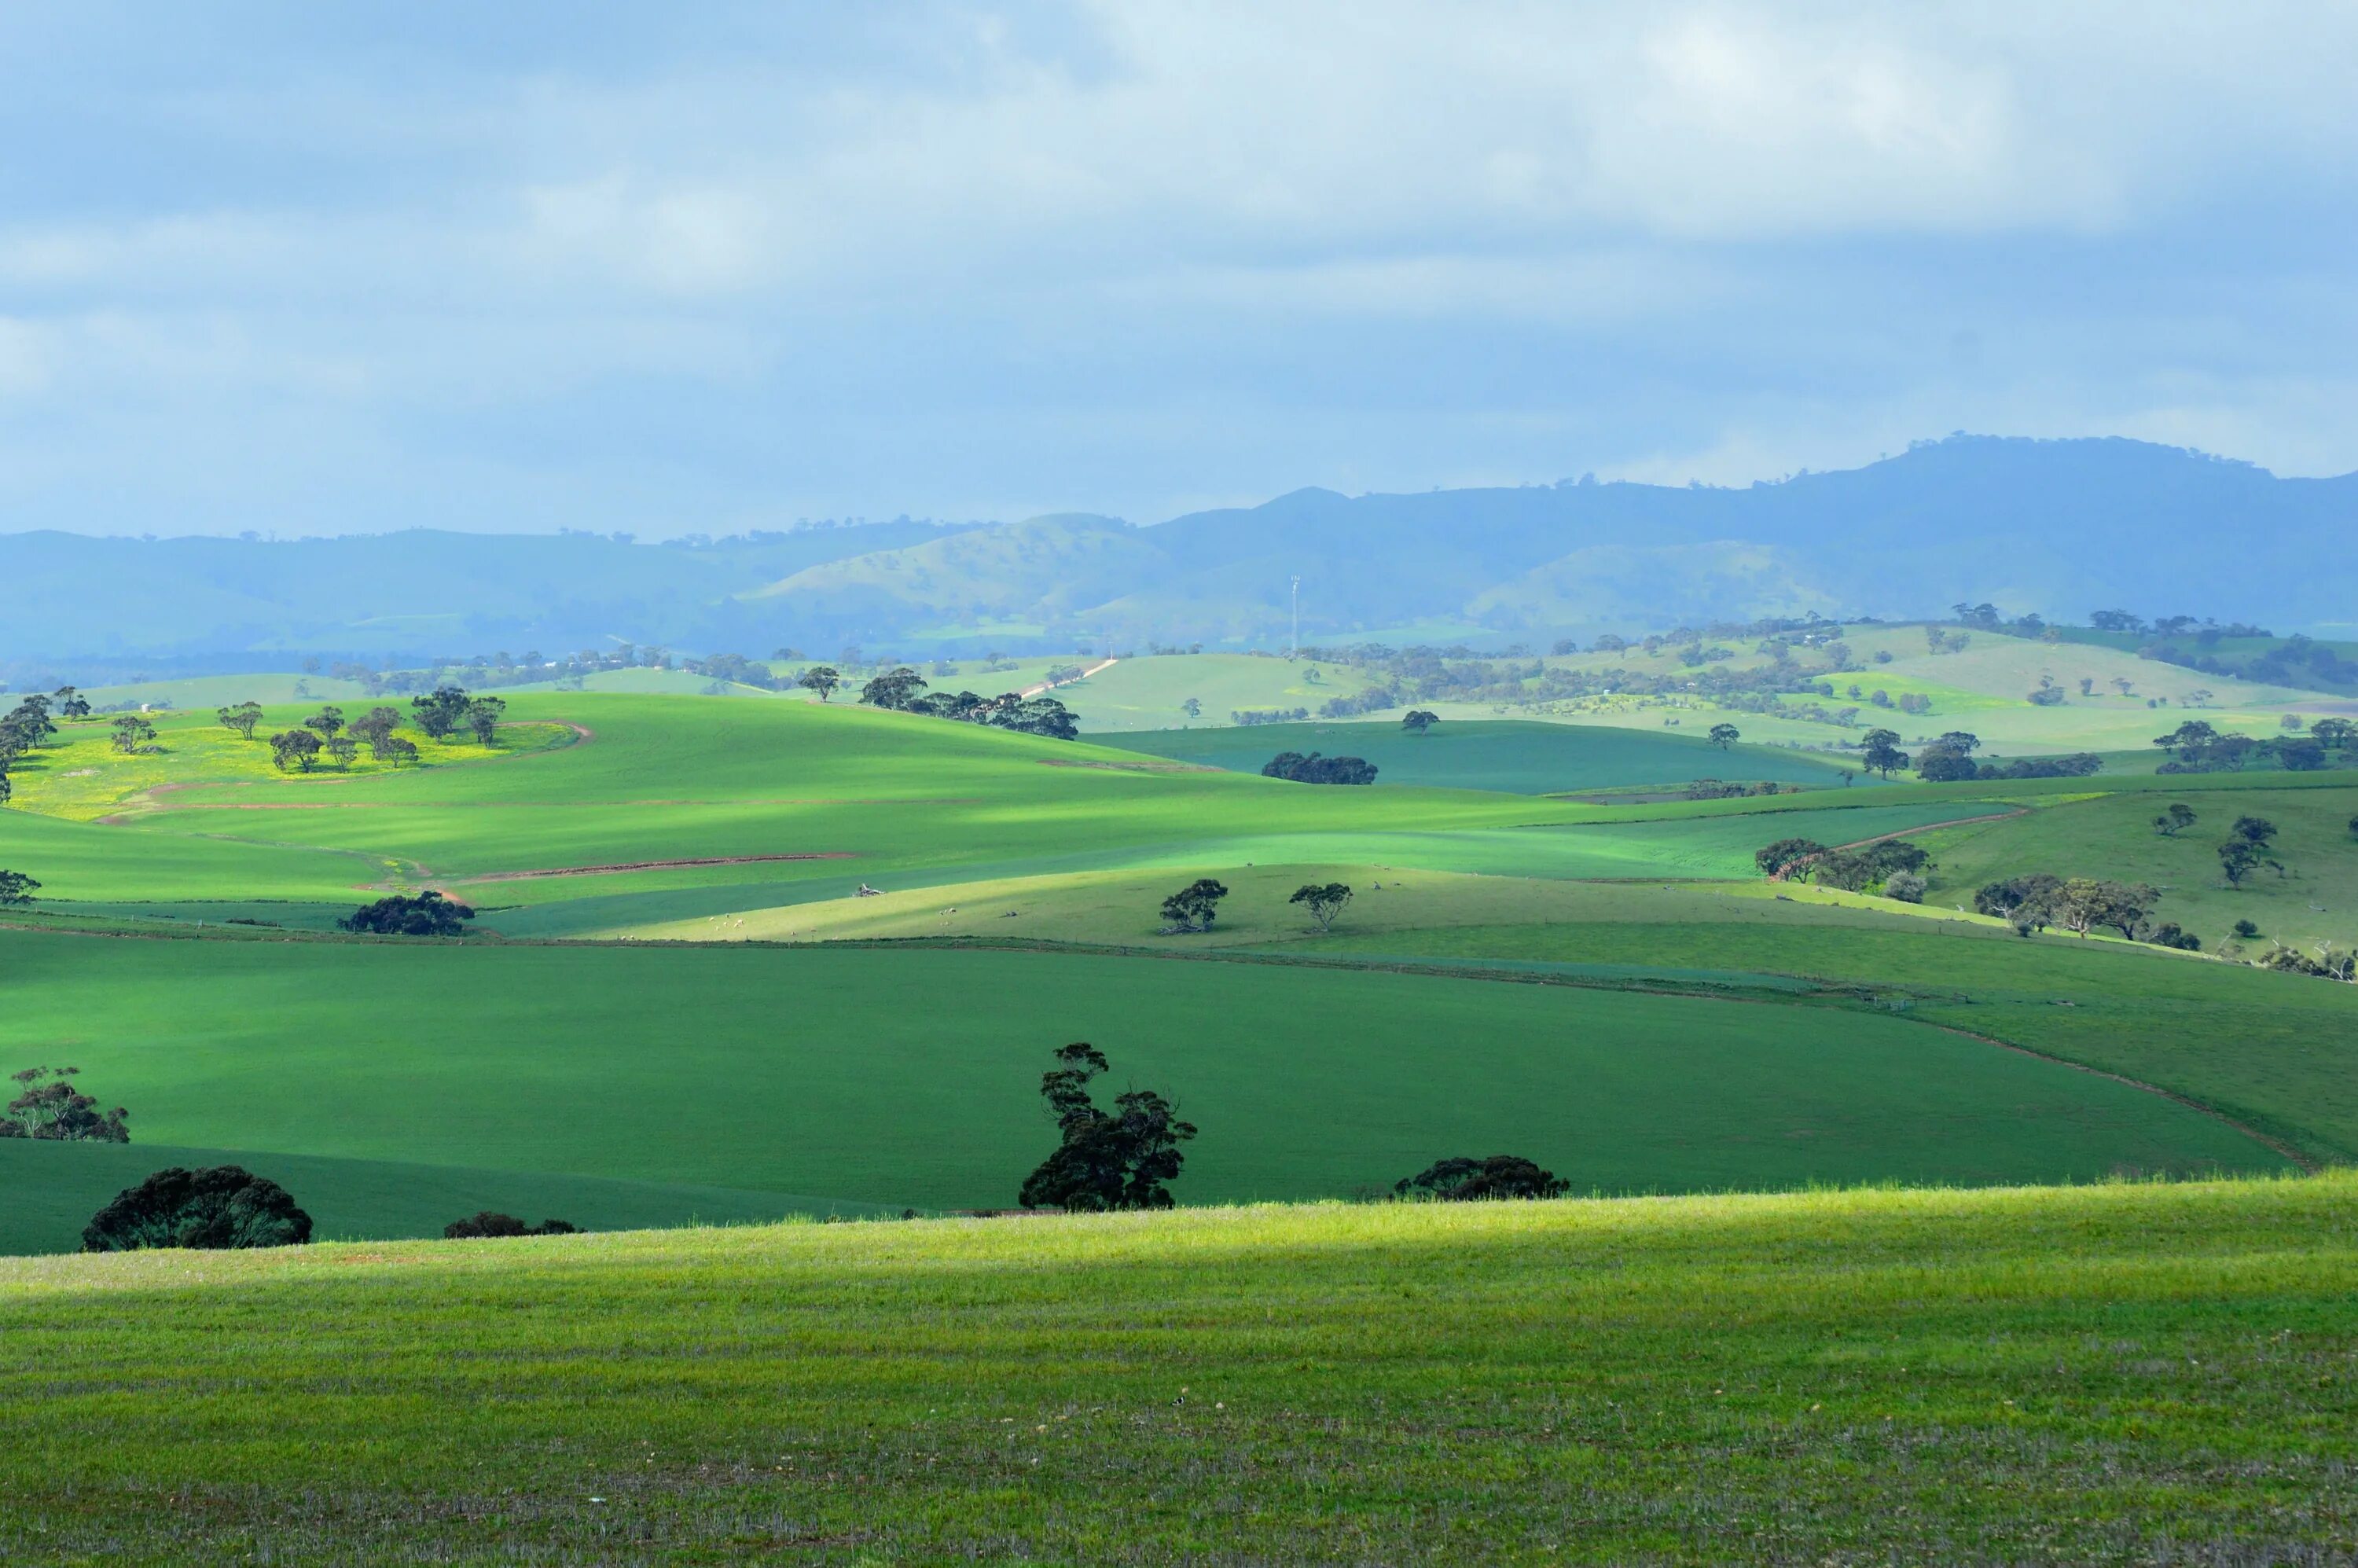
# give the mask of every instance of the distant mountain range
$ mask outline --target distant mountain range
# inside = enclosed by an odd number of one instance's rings
[[[2283,480],[2251,465],[2125,439],[2042,440],[1957,436],[1863,468],[1728,489],[1595,482],[1355,497],[1308,488],[1251,508],[1199,512],[1146,528],[1085,514],[971,526],[895,522],[693,544],[644,545],[590,535],[473,535],[425,531],[287,543],[199,538],[137,540],[41,533],[0,535],[0,657],[273,661],[305,653],[364,656],[566,650],[628,642],[759,654],[789,644],[830,653],[844,642],[914,653],[1071,648],[1076,642],[1275,645],[1289,633],[1291,580],[1299,576],[1303,641],[1481,633],[1528,641],[1727,617],[1935,613],[1961,599],[2077,621],[2098,607],[2207,615],[2346,635],[2358,622],[2350,546],[2358,519],[2358,476]]]

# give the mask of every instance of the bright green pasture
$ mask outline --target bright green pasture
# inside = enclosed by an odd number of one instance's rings
[[[379,857],[327,847],[295,848],[152,832],[60,819],[10,807],[0,811],[0,866],[31,874],[44,885],[39,898],[98,902],[308,900],[348,906],[359,900],[361,888],[384,879],[393,868]]]
[[[1986,881],[2033,871],[2147,882],[2164,891],[2156,917],[2177,922],[2217,948],[2238,919],[2252,919],[2265,935],[2241,946],[2251,957],[2267,951],[2270,938],[2311,951],[2328,941],[2344,952],[2358,942],[2358,836],[2350,826],[2358,810],[2358,787],[2267,788],[2286,775],[2253,775],[2252,786],[2232,792],[2171,790],[2172,779],[2150,779],[2143,792],[2078,801],[2018,818],[1948,830],[1925,840],[1939,860],[1929,900],[1970,904],[1973,891]],[[2248,814],[2270,820],[2281,829],[2274,846],[2286,875],[2264,868],[2231,890],[2221,872],[2216,849],[2238,816]],[[2149,824],[2176,797],[2197,811],[2197,824],[2175,837],[2159,836]]]
[[[2293,1563],[2339,1561],[2358,1550],[2357,1178],[2296,1181],[1455,1206],[1274,1207],[1036,1220],[972,1220],[0,1261],[0,1554],[133,1563],[297,1561],[1742,1563]]]
[[[1282,751],[1359,756],[1377,765],[1380,785],[1411,784],[1535,795],[1633,784],[1683,784],[1702,777],[1823,784],[1833,781],[1834,763],[1808,754],[1739,745],[1725,752],[1695,736],[1549,725],[1528,721],[1445,721],[1421,736],[1403,731],[1398,723],[1319,722],[1234,728],[1135,732],[1120,738],[1123,749],[1252,773]]]
[[[1584,1188],[1672,1190],[1892,1178],[1969,1182],[2098,1177],[2113,1170],[2275,1169],[2278,1158],[2206,1116],[2147,1093],[1893,1018],[1657,996],[1276,965],[980,951],[556,946],[118,940],[0,932],[11,988],[0,1057],[80,1065],[92,1092],[131,1108],[137,1135],[161,1142],[802,1193],[925,1207],[1005,1204],[1051,1137],[1034,1091],[1056,1044],[1088,1038],[1113,1056],[1119,1078],[1163,1088],[1203,1127],[1181,1193],[1196,1203],[1338,1194],[1389,1184],[1448,1153],[1508,1150],[1541,1158]]]
[[[237,1164],[282,1184],[313,1218],[315,1239],[439,1237],[449,1222],[487,1209],[514,1214],[532,1224],[551,1217],[599,1230],[775,1221],[794,1215],[881,1213],[871,1206],[722,1188],[628,1182],[579,1176],[149,1144],[71,1144],[0,1140],[0,1254],[78,1251],[83,1227],[116,1194],[166,1167]]]
[[[1374,683],[1374,676],[1349,666],[1247,654],[1206,654],[1123,658],[1085,681],[1059,688],[1055,695],[1073,710],[1085,732],[1169,730],[1191,724],[1200,727],[1228,726],[1232,711],[1306,708],[1314,712],[1332,697],[1356,696]],[[1201,705],[1200,718],[1190,720],[1182,705],[1192,697]],[[1095,657],[1076,657],[1084,667],[1098,663]]]
[[[1503,960],[1632,967],[1643,970],[1755,971],[1814,979],[1905,1011],[1899,1015],[1955,1027],[2131,1077],[2187,1097],[2327,1161],[2358,1161],[2358,988],[2129,944],[2052,935],[2027,941],[1968,921],[1881,921],[1779,903],[1774,923],[1732,919],[1724,912],[1663,895],[1668,917],[1631,903],[1622,916],[1490,927],[1455,926],[1409,933],[1338,931],[1293,949],[1330,957]]]
[[[174,709],[200,711],[209,718],[215,708],[248,700],[269,704],[334,702],[351,708],[352,704],[367,705],[371,700],[398,701],[391,697],[370,699],[360,682],[318,675],[265,672],[256,674],[178,677],[85,688],[83,695],[97,707],[124,702],[171,705]],[[111,715],[96,715],[96,721],[103,723]]]

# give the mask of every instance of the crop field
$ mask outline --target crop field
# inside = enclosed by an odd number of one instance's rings
[[[681,1231],[519,1241],[319,1246],[291,1251],[0,1261],[0,1343],[38,1347],[0,1363],[0,1550],[11,1557],[142,1563],[378,1559],[1173,1562],[2327,1562],[2358,1545],[2357,1184],[2346,1173],[2308,1180],[1466,1206],[1271,1207],[1145,1216]]]
[[[2137,1556],[2163,1537],[2217,1559],[2351,1535],[2343,1433],[2358,1114],[2358,988],[2108,937],[2024,936],[1969,909],[1980,881],[2035,871],[2149,881],[2211,950],[2236,917],[2308,945],[2356,936],[2358,774],[2333,773],[1848,784],[1821,759],[1682,733],[1451,719],[1424,737],[1377,723],[1173,730],[1065,742],[838,702],[511,688],[495,744],[420,742],[419,765],[286,774],[202,712],[157,713],[155,750],[120,753],[95,719],[19,760],[0,859],[43,885],[0,919],[0,1069],[72,1065],[135,1142],[0,1141],[0,1253],[67,1253],[96,1208],[161,1165],[238,1163],[285,1185],[317,1222],[298,1253],[1,1261],[0,1368],[0,1552],[164,1561],[412,1555],[928,1561],[960,1553],[1043,1559],[1712,1560],[1772,1539],[1795,1556]],[[1056,1047],[1084,1039],[1195,1123],[1171,1215],[1025,1220],[946,1217],[1008,1206],[1057,1135],[1037,1092]],[[1761,879],[1753,853],[1777,838],[1853,846],[1899,835],[1935,857],[1924,903]],[[1576,1195],[1557,1204],[1404,1206],[1376,1201],[1440,1158],[1509,1152],[1539,1161]],[[368,899],[432,887],[480,911],[464,938],[353,937],[335,923]],[[2214,844],[2239,814],[2266,816],[2284,870],[2218,888]],[[1369,755],[1378,787],[1316,787],[1257,775],[1280,748]],[[423,1241],[481,1208],[585,1226],[583,1238]],[[1206,876],[1228,889],[1209,930],[1175,926],[1162,900]],[[1712,774],[1805,786],[1737,800],[1664,798]],[[1334,882],[1352,894],[1322,925],[1293,894]],[[2176,838],[2147,825],[2172,800],[2198,814]],[[264,732],[301,722],[309,703],[271,706]]]

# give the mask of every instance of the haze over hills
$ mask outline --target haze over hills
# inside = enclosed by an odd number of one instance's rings
[[[1812,611],[1832,616],[1934,612],[1961,599],[2068,618],[2102,605],[2263,621],[2279,629],[2346,629],[2353,616],[2337,550],[2358,514],[2358,476],[2283,480],[2252,465],[2125,439],[2047,440],[1956,436],[1862,468],[1727,489],[1594,481],[1352,497],[1309,487],[1254,507],[1200,512],[1146,527],[1082,513],[970,527],[901,522],[659,546],[590,535],[466,535],[424,531],[294,542],[97,539],[49,532],[0,536],[0,577],[14,585],[0,657],[278,655],[305,651],[366,655],[601,645],[615,638],[706,652],[860,643],[947,652],[1072,646],[1077,639],[1271,646],[1289,634],[1289,580],[1300,576],[1304,641],[1414,634],[1531,637]]]

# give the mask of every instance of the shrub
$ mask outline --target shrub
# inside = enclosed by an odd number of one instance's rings
[[[1441,1160],[1419,1173],[1395,1184],[1395,1195],[1402,1198],[1429,1201],[1476,1201],[1488,1199],[1538,1199],[1563,1196],[1569,1189],[1569,1184],[1522,1157],[1498,1155],[1482,1159],[1455,1157]]]
[[[1897,901],[1913,903],[1920,903],[1928,885],[1927,880],[1916,871],[1896,871],[1885,880],[1884,896]]]
[[[493,1211],[481,1211],[471,1217],[450,1223],[444,1228],[444,1238],[449,1239],[502,1238],[573,1234],[580,1228],[564,1220],[546,1219],[537,1227],[528,1227],[518,1217]]]
[[[83,1251],[97,1252],[162,1249],[230,1249],[298,1245],[308,1242],[313,1222],[283,1188],[236,1165],[189,1170],[175,1166],[155,1173],[135,1187],[125,1189],[95,1215],[83,1233]]]

